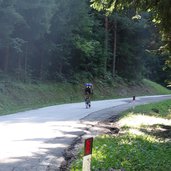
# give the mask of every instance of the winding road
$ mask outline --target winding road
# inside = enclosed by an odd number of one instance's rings
[[[75,103],[52,106],[24,112],[2,116],[0,118],[0,171],[58,171],[61,163],[64,160],[63,155],[64,150],[72,143],[74,139],[83,134],[86,128],[86,121],[93,122],[97,122],[109,118],[114,115],[133,106],[143,104],[160,101],[167,99],[171,99],[171,95],[165,95],[161,96],[150,96],[136,97],[135,102],[132,102],[132,98],[116,99],[112,100],[94,101],[92,103],[92,107],[89,109],[85,109],[84,103]]]

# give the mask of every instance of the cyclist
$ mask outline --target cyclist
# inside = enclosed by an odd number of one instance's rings
[[[86,108],[91,107],[91,103],[90,99],[92,94],[93,94],[93,84],[91,83],[85,83],[85,90],[84,88],[85,100]]]

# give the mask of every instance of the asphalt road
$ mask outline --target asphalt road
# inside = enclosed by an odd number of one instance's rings
[[[85,132],[86,126],[86,121],[91,122],[95,122],[102,121],[119,113],[120,112],[136,105],[143,104],[160,101],[166,99],[171,99],[171,94],[166,96],[154,96],[136,97],[135,102],[132,102],[132,98],[98,101],[93,101],[91,109],[85,109],[84,103],[76,103],[52,106],[9,115],[4,116],[0,116],[0,171],[58,171],[61,163],[64,160],[63,155],[64,150],[72,143],[75,138],[81,135]]]

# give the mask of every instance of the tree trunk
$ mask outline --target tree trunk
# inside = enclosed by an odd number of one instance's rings
[[[22,54],[18,54],[18,64],[17,77],[19,81],[21,78],[21,71],[22,73],[21,68],[21,56],[20,55]]]
[[[108,16],[105,16],[105,43],[104,56],[104,74],[105,74],[107,70],[107,66],[108,54]]]
[[[62,74],[63,67],[62,63],[63,62],[59,63],[59,66],[58,71],[61,76]]]
[[[28,49],[28,44],[26,44],[25,52],[24,61],[24,78],[26,82],[27,74],[27,63]]]
[[[9,47],[8,44],[5,50],[5,54],[4,65],[4,72],[7,73],[8,72],[9,58]]]
[[[41,52],[40,61],[40,72],[39,70],[40,76],[40,80],[43,80],[43,59],[42,54]]]
[[[114,22],[114,36],[113,49],[113,65],[112,72],[112,76],[115,77],[116,73],[116,48],[117,36],[116,38],[117,34],[117,22],[115,17]]]

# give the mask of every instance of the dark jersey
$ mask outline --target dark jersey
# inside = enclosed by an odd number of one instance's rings
[[[84,89],[85,93],[86,94],[92,94],[93,92],[93,85],[90,83],[86,83],[85,86],[85,91]]]

